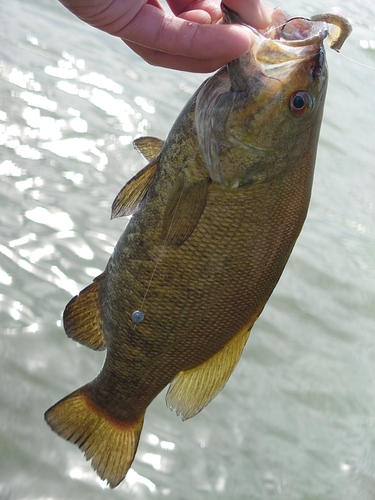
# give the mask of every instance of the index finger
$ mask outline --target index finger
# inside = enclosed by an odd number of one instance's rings
[[[146,3],[130,23],[115,34],[127,42],[132,42],[155,50],[172,54],[202,59],[225,58],[229,60],[246,52],[251,47],[253,35],[251,31],[242,26],[232,25],[217,25],[193,23],[177,17],[167,15],[161,10]]]

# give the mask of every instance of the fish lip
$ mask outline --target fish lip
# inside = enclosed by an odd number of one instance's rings
[[[257,39],[272,39],[282,45],[292,47],[307,47],[312,45],[321,44],[327,37],[329,47],[338,52],[352,31],[352,27],[349,20],[340,8],[333,8],[322,14],[314,15],[309,18],[300,16],[288,18],[288,14],[280,8],[275,8],[272,15],[272,19],[268,28],[260,31],[249,25],[242,20],[239,15],[221,3],[221,7],[223,14],[223,20],[225,24],[239,24],[245,26],[253,32]],[[297,22],[294,30],[290,30],[290,24],[294,21],[300,21],[300,27]],[[334,25],[330,32],[327,24]],[[289,27],[289,32],[285,29]]]
[[[324,22],[311,21],[309,18],[298,16],[289,19],[284,23],[277,27],[271,26],[265,33],[269,34],[277,29],[280,33],[280,38],[272,38],[263,34],[254,28],[248,25],[244,25],[247,27],[259,38],[261,42],[271,40],[283,46],[301,48],[320,45],[326,39],[329,34],[328,25]],[[298,20],[304,21],[307,23],[311,23],[310,35],[304,38],[297,38],[293,39],[293,33],[288,33],[286,29],[290,23]]]
[[[323,41],[325,40],[329,33],[326,23],[315,23],[311,31],[311,35],[302,39],[284,39],[280,38],[274,39],[267,37],[253,29],[253,33],[258,33],[253,49],[253,54],[257,60],[258,59],[257,54],[260,48],[264,46],[261,52],[266,51],[267,44],[277,44],[287,58],[291,60],[296,60],[310,57],[320,51],[323,46]],[[280,31],[284,32],[285,28],[290,21],[298,19],[306,20],[306,18],[292,18],[282,26]]]
[[[281,28],[280,33],[285,38],[278,41],[283,45],[285,45],[297,47],[301,47],[318,44],[321,44],[328,35],[329,33],[328,28],[326,23],[324,22],[311,21],[310,19],[303,17],[298,16],[290,18]],[[289,39],[286,37],[290,36],[285,30],[288,24],[296,20],[300,20],[305,21],[309,23],[313,23],[311,27],[311,36],[299,40]]]

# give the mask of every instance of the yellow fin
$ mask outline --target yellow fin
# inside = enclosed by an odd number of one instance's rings
[[[99,292],[100,281],[105,274],[101,274],[96,278],[92,284],[85,288],[66,305],[63,315],[63,320],[65,331],[68,337],[82,344],[95,350],[104,350],[106,347],[106,340],[104,334],[100,311]]]
[[[166,244],[177,245],[182,245],[190,236],[193,232],[202,214],[206,204],[207,196],[207,190],[209,179],[208,177],[196,178],[190,175],[186,168],[180,172],[172,191],[168,199],[164,215],[162,233],[162,237]]]
[[[163,146],[164,141],[155,137],[148,136],[146,137],[140,137],[134,140],[133,143],[134,146],[137,150],[147,161],[153,160],[160,152]]]
[[[108,482],[111,488],[115,488],[125,477],[134,459],[143,425],[144,414],[135,423],[123,423],[112,418],[102,410],[85,394],[87,385],[74,392],[57,403],[45,413],[45,420],[54,432],[79,447],[85,455],[86,459],[91,460],[91,465],[100,477]]]
[[[192,369],[180,372],[172,381],[166,396],[166,400],[168,407],[172,410],[176,410],[177,415],[182,415],[183,420],[189,419],[198,413],[223,389],[240,358],[241,354],[250,334],[250,329],[246,328],[240,332],[231,340],[216,354],[200,365]]]
[[[158,158],[155,158],[124,185],[116,197],[112,205],[111,219],[112,219],[133,214],[138,208],[145,197],[155,177],[158,165]]]

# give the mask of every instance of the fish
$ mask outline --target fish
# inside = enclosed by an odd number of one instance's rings
[[[337,51],[350,31],[346,19],[338,14],[316,16],[314,20],[290,17],[280,9],[275,9],[271,26],[261,31],[248,26],[255,35],[254,45],[247,53],[232,61],[204,82],[189,100],[171,128],[165,141],[151,136],[136,139],[134,145],[148,163],[119,192],[112,205],[112,218],[131,216],[103,272],[67,304],[63,314],[64,329],[69,338],[94,350],[106,350],[106,358],[98,376],[58,402],[45,412],[45,421],[58,435],[78,446],[99,476],[113,489],[123,481],[134,460],[147,408],[153,399],[167,386],[166,404],[185,420],[196,415],[222,390],[238,362],[254,325],[278,282],[306,218],[311,194],[314,168],[327,86],[327,66],[323,42],[329,34],[325,20],[337,27],[333,43]],[[224,22],[244,24],[238,15],[222,5]]]

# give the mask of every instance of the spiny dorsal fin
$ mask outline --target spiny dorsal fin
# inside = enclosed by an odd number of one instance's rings
[[[155,137],[148,136],[146,137],[140,137],[134,140],[133,144],[136,150],[148,161],[153,160],[160,152],[163,146],[164,141]]]
[[[239,360],[250,333],[250,329],[247,328],[242,330],[216,354],[197,367],[190,370],[180,372],[172,381],[166,396],[166,400],[168,407],[172,410],[176,410],[177,415],[182,415],[182,419],[185,420],[194,416],[202,410],[224,387]]]
[[[116,197],[112,205],[111,219],[119,217],[131,215],[139,208],[139,206],[145,197],[155,177],[158,166],[158,158],[155,158],[124,185]]]
[[[85,288],[67,304],[63,314],[63,320],[65,331],[68,337],[82,344],[95,350],[104,350],[106,347],[106,340],[104,334],[100,311],[99,292],[100,280],[104,277],[104,273],[96,278],[92,284]]]
[[[207,190],[209,179],[208,177],[200,178],[196,178],[188,173],[188,169],[183,169],[180,173],[173,187],[170,195],[168,199],[164,215],[162,233],[162,237],[166,244],[175,245],[182,245],[190,236],[193,232],[202,214],[206,204],[207,196]]]
[[[111,488],[115,488],[125,477],[134,459],[143,425],[144,415],[131,422],[121,422],[113,418],[95,404],[90,397],[89,384],[74,392],[57,403],[45,413],[45,420],[54,432],[79,447],[85,455],[86,459],[91,460],[91,465],[101,478],[109,483]]]

